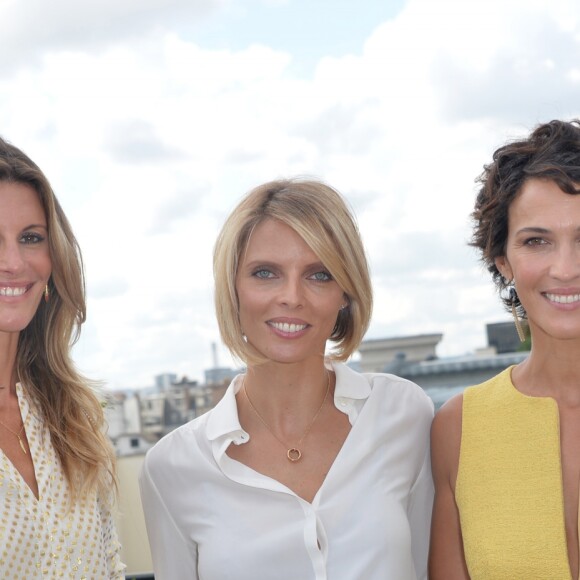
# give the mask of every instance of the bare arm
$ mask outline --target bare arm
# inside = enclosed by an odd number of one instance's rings
[[[458,395],[446,403],[438,412],[433,422],[431,433],[431,450],[433,477],[435,486],[435,497],[432,520],[429,560],[429,580],[470,580],[465,561],[458,508],[455,501],[455,484],[457,476],[461,435],[462,407],[463,395]]]

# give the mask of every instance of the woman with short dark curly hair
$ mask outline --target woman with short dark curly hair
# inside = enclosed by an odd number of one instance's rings
[[[435,418],[432,431],[432,455],[436,494],[431,538],[430,573],[431,580],[463,579],[488,580],[513,578],[562,579],[579,578],[580,388],[580,122],[554,121],[538,126],[527,138],[511,142],[498,149],[480,177],[481,187],[475,203],[472,245],[479,249],[504,302],[513,315],[520,338],[526,337],[522,319],[527,319],[532,346],[528,358],[481,385],[469,388],[443,406]]]

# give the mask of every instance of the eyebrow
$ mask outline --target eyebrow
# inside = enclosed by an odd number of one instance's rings
[[[256,259],[248,262],[243,266],[250,269],[258,266],[263,267],[270,267],[279,268],[282,266],[280,263],[270,260],[264,260]],[[324,265],[322,261],[316,261],[305,266],[306,270],[312,269],[319,268],[327,270],[328,268]]]
[[[22,229],[22,231],[25,231],[30,229],[39,228],[43,229],[48,230],[48,226],[44,224],[30,224]]]
[[[530,227],[526,227],[519,229],[516,233],[516,234],[529,233],[536,233],[543,234],[551,232],[549,231],[551,230],[544,228],[540,227],[536,227],[528,226]]]
[[[551,232],[551,230],[546,228],[540,227],[528,226],[517,230],[516,235],[519,234],[527,234],[531,233],[536,234],[547,234]],[[579,226],[575,228],[575,231],[580,231],[580,226]]]

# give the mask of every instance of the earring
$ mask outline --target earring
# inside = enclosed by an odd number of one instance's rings
[[[515,325],[518,336],[521,342],[525,342],[525,334],[518,316],[516,307],[517,299],[518,301],[517,293],[514,286],[511,286],[509,290],[509,300],[511,304],[511,310]]]
[[[45,302],[47,302],[49,301],[50,293],[49,289],[47,284],[46,283],[44,292],[43,294]]]

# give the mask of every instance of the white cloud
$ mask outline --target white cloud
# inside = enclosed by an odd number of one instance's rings
[[[46,53],[64,50],[96,52],[111,44],[126,44],[148,35],[159,34],[166,30],[182,25],[189,20],[194,21],[202,19],[221,5],[221,0],[119,0],[100,0],[96,2],[76,2],[72,0],[55,0],[49,3],[38,0],[5,0],[0,6],[0,37],[4,46],[0,56],[0,70],[12,70],[16,67],[33,64],[40,68]]]
[[[49,5],[36,2],[3,4],[0,8],[0,32],[5,48],[0,70],[9,66],[12,74],[0,76],[0,133],[25,150],[47,172],[72,222],[86,257],[89,298],[89,323],[75,354],[82,368],[115,386],[151,384],[155,374],[168,371],[200,378],[211,361],[210,342],[219,340],[212,304],[211,252],[220,224],[242,194],[263,181],[294,174],[319,176],[345,193],[355,210],[369,255],[377,296],[371,336],[444,331],[441,354],[464,352],[484,344],[484,323],[505,317],[489,280],[466,245],[476,177],[496,146],[541,120],[580,115],[577,99],[580,7],[573,1],[474,0],[470,2],[409,0],[396,18],[378,25],[356,55],[322,57],[310,78],[296,76],[296,54],[253,43],[242,50],[211,50],[195,42],[179,26],[178,19],[199,19],[212,10],[219,19],[219,2],[104,2],[95,7],[61,1]]]

